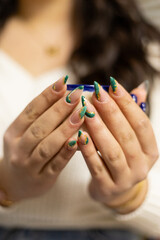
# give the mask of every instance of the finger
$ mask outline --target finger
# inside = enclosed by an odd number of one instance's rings
[[[77,110],[73,112],[71,116],[68,118],[54,131],[38,144],[38,145],[34,150],[30,158],[30,167],[35,169],[36,173],[38,170],[38,173],[43,166],[45,164],[57,154],[65,143],[69,137],[73,136],[78,130],[83,123],[84,121],[84,117],[86,110],[86,106],[82,108]]]
[[[78,145],[80,149],[88,167],[92,176],[95,181],[103,182],[107,183],[110,187],[114,185],[114,183],[111,176],[109,171],[107,167],[102,159],[99,154],[98,154],[94,145],[91,138],[90,137],[87,132],[81,131],[79,131],[78,136]]]
[[[45,111],[54,103],[64,95],[66,91],[66,84],[65,84],[68,77],[67,76],[61,78],[55,83],[46,88],[43,92],[31,101],[23,111],[15,120],[11,125],[10,127],[10,131],[13,135],[13,136],[17,137],[21,136],[28,127]]]
[[[112,97],[119,107],[135,132],[138,139],[140,143],[142,149],[144,153],[151,157],[153,160],[154,156],[157,151],[157,146],[155,138],[151,124],[149,119],[146,115],[133,100],[128,92],[113,78],[111,78],[111,85],[109,88],[109,93],[111,97]]]
[[[103,88],[96,82],[95,81],[95,86],[96,94],[93,94],[92,100],[94,105],[98,111],[103,121],[109,130],[117,141],[121,147],[127,160],[127,162],[130,168],[131,167],[133,166],[138,163],[134,160],[137,158],[137,154],[141,159],[141,147],[138,140],[136,135],[129,123],[128,121],[123,114],[118,106],[115,102]],[[97,100],[97,93],[99,97]]]
[[[83,86],[81,86],[75,89],[66,96],[63,97],[54,104],[45,112],[35,121],[33,123],[26,131],[23,135],[20,140],[20,147],[23,151],[24,154],[25,152],[28,156],[31,153],[36,146],[58,126],[59,126],[73,110],[76,106],[80,100],[80,95],[82,94],[83,90]],[[67,102],[69,97],[70,102]]]
[[[40,174],[42,174],[46,177],[50,177],[53,178],[53,176],[58,176],[62,170],[67,164],[72,157],[76,151],[78,146],[77,144],[77,140],[74,138],[69,138],[59,152],[57,153],[55,157],[50,160],[47,164],[44,165],[40,171]]]
[[[111,174],[115,182],[119,181],[123,181],[123,177],[124,177],[126,173],[130,171],[124,154],[121,147],[110,131],[102,120],[98,113],[94,107],[94,106],[89,103],[89,101],[86,101],[87,111],[90,113],[95,113],[95,116],[91,118],[86,116],[85,117],[85,123],[89,132],[90,135],[93,140],[94,143],[98,150],[101,154],[103,159]],[[123,171],[123,176],[122,174]]]
[[[131,95],[135,95],[132,97],[136,96],[137,100],[137,104],[139,105],[144,102],[146,102],[147,95],[149,88],[149,81],[147,80],[145,81],[136,88],[134,89],[130,92]]]

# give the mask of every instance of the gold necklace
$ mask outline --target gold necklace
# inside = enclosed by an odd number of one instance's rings
[[[51,57],[55,56],[55,55],[59,54],[60,50],[60,47],[51,46],[47,46],[49,47],[46,47],[44,51],[45,51],[45,54]]]

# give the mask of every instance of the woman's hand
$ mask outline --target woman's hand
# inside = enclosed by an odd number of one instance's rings
[[[4,136],[4,157],[0,164],[0,188],[5,190],[9,200],[16,201],[25,198],[37,196],[45,192],[52,187],[61,171],[66,165],[77,149],[77,141],[71,137],[80,127],[85,119],[83,117],[87,107],[72,112],[79,102],[83,89],[83,87],[76,89],[70,93],[66,99],[66,91],[65,78],[61,78],[52,86],[50,86],[46,89],[30,103],[11,125],[7,130]]]
[[[109,94],[103,90],[99,84],[95,83],[95,88],[96,90],[92,97],[93,106],[89,101],[83,99],[83,104],[87,106],[87,115],[85,118],[85,123],[89,132],[89,134],[80,131],[78,140],[79,146],[90,171],[92,176],[92,179],[89,188],[90,195],[96,200],[101,202],[109,206],[117,206],[126,202],[132,198],[137,190],[136,188],[136,184],[146,179],[149,171],[159,156],[156,142],[150,121],[146,115],[138,105],[133,100],[129,93],[119,84],[115,81],[109,89]],[[139,93],[140,89],[135,89],[133,93]],[[147,189],[146,184],[144,184],[144,188]],[[141,200],[145,198],[142,195]]]

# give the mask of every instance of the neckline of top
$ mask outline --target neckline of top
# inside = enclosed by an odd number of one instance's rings
[[[67,74],[69,66],[66,65],[59,67],[54,68],[41,74],[37,76],[32,75],[29,71],[28,71],[21,65],[8,54],[4,51],[5,50],[0,49],[0,65],[1,65],[5,68],[9,68],[10,71],[14,70],[14,72],[16,71],[17,73],[22,74],[31,79],[36,80],[42,79],[59,72],[66,72]]]

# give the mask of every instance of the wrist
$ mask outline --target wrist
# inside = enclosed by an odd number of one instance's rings
[[[3,170],[3,159],[0,159],[0,206],[7,207],[11,206],[11,204],[12,206],[14,202],[10,200],[9,199],[6,191],[4,185],[5,185],[4,182],[5,182],[3,178],[4,171]]]
[[[112,203],[109,203],[105,204],[106,206],[111,208],[115,210],[118,213],[123,214],[127,214],[131,212],[136,210],[137,208],[141,206],[144,201],[145,200],[148,189],[148,181],[146,178],[145,180],[139,183],[131,189],[124,194],[124,195],[125,196],[121,195],[119,203],[117,200],[112,201]]]

